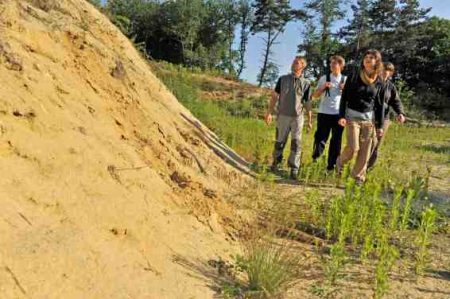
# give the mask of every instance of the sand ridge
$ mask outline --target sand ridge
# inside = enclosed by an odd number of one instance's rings
[[[40,9],[38,1],[0,0],[0,205],[0,298],[211,298],[214,292],[204,279],[179,263],[179,259],[201,261],[220,256],[228,256],[239,249],[232,240],[234,211],[223,199],[224,194],[237,189],[249,180],[248,164],[190,114],[152,73],[148,65],[125,36],[91,5],[81,0],[63,0],[47,11]]]

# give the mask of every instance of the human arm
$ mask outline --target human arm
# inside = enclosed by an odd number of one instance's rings
[[[268,126],[272,121],[273,118],[272,115],[274,111],[275,106],[279,99],[279,96],[281,92],[281,78],[279,78],[276,84],[276,86],[275,88],[272,92],[269,102],[267,111],[265,117],[265,121]]]
[[[319,80],[317,84],[317,88],[313,94],[312,93],[312,98],[318,98],[325,92],[326,88],[330,88],[332,84],[330,83],[332,82],[326,82],[326,76],[322,76]]]
[[[374,105],[375,123],[376,132],[379,137],[383,136],[384,132],[383,128],[385,119],[384,120],[385,111],[384,98],[384,94],[381,89],[380,89],[376,96]]]
[[[400,124],[405,122],[405,115],[402,103],[401,102],[398,91],[393,83],[392,86],[391,96],[388,102],[388,105],[391,106],[397,115],[397,120]]]
[[[339,119],[338,121],[339,125],[345,127],[346,123],[345,115],[346,113],[347,104],[349,99],[351,87],[351,80],[347,79],[345,82],[340,102],[339,113]]]

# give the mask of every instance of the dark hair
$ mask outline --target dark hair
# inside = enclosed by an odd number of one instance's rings
[[[373,49],[369,49],[364,53],[363,58],[361,62],[361,67],[362,71],[364,68],[364,58],[368,55],[372,55],[376,58],[375,71],[376,74],[380,74],[381,73],[383,69],[383,65],[381,53],[377,50]]]

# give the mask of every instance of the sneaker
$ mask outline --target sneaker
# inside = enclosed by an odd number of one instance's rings
[[[359,179],[355,179],[355,184],[358,186],[362,186],[364,184],[364,180],[357,178]]]
[[[270,171],[274,173],[279,173],[279,168],[277,164],[272,164],[270,167]]]
[[[290,175],[290,179],[295,180],[299,179],[298,178],[298,170],[292,169],[291,170]]]

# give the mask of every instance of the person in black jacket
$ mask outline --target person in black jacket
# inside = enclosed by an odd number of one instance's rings
[[[365,54],[361,64],[361,70],[351,76],[346,82],[341,99],[339,113],[339,120],[338,122],[341,126],[346,127],[347,143],[339,157],[336,164],[338,173],[340,173],[344,165],[350,161],[356,155],[356,161],[350,175],[359,183],[364,182],[367,168],[367,163],[370,155],[375,129],[378,136],[383,136],[384,114],[384,106],[381,97],[382,82],[380,76],[383,68],[381,54],[378,50],[368,50]]]
[[[373,168],[378,156],[378,151],[384,136],[385,136],[390,124],[389,116],[390,108],[391,107],[397,115],[397,121],[401,124],[405,122],[405,115],[401,101],[399,97],[399,94],[393,82],[390,80],[396,70],[393,64],[388,62],[384,64],[384,68],[382,78],[383,82],[382,93],[381,92],[384,102],[384,115],[385,119],[383,129],[384,133],[383,136],[379,136],[373,141],[371,155],[369,159],[367,167],[369,169]]]

